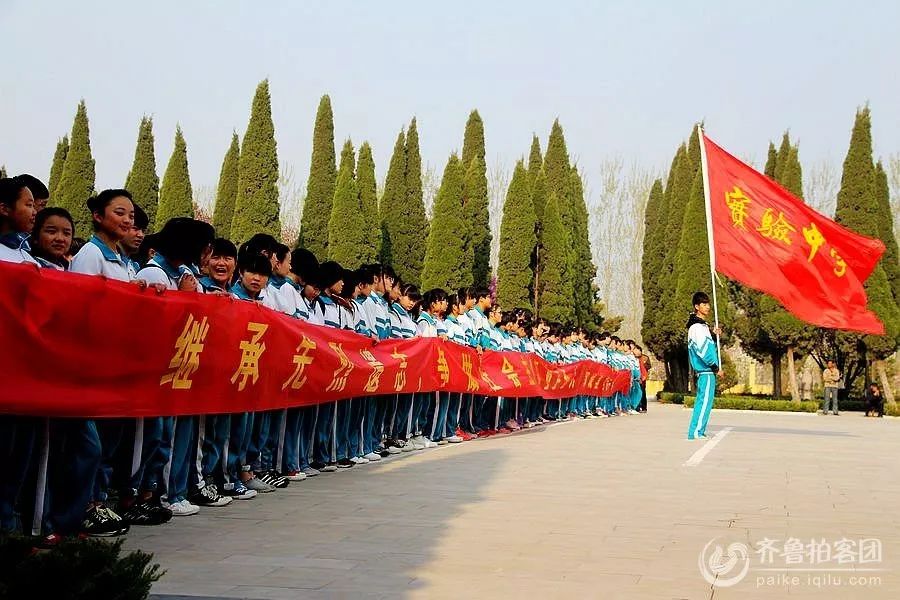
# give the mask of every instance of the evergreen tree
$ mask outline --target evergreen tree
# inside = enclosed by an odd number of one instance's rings
[[[647,332],[652,326],[655,308],[659,292],[658,277],[662,251],[660,246],[662,239],[659,233],[661,227],[660,223],[664,216],[663,188],[661,179],[656,179],[651,188],[645,210],[644,221],[645,229],[641,262],[642,294],[644,310],[642,321],[642,336],[649,345]]]
[[[462,152],[462,164],[466,169],[476,156],[484,160],[486,159],[485,143],[483,122],[477,110],[472,110],[469,116],[466,124]]]
[[[529,175],[524,166],[523,161],[519,160],[513,173],[504,204],[500,232],[500,240],[497,281],[497,302],[506,309],[517,308],[532,309],[533,272],[531,262],[537,240],[535,232],[536,226],[536,219],[529,181]]]
[[[458,233],[465,225],[466,216],[463,210],[465,187],[462,164],[454,153],[449,159],[445,168],[441,184],[435,201],[433,222],[428,235],[427,246],[421,278],[423,289],[442,288],[446,290],[452,290],[472,284],[472,249]]]
[[[551,192],[545,210],[543,229],[543,255],[541,275],[539,282],[539,301],[536,310],[539,316],[549,320],[570,324],[575,320],[572,299],[573,292],[570,280],[566,272],[569,252],[567,237],[563,225],[556,194]]]
[[[543,158],[539,139],[537,135],[533,135],[529,156],[527,170],[528,168],[529,180],[533,183],[537,176],[543,169]]]
[[[393,235],[397,235],[397,224],[402,215],[406,198],[406,143],[405,132],[401,130],[396,141],[386,177],[384,190],[379,207],[379,219],[382,237],[379,255],[382,263],[386,265],[393,265],[394,250]]]
[[[777,151],[773,143],[770,141],[767,154],[767,159],[764,170],[764,174],[769,177],[774,179],[777,162]]]
[[[797,146],[791,146],[783,166],[781,177],[779,183],[798,198],[803,199],[802,176],[802,171],[798,156],[798,150]]]
[[[897,240],[894,234],[894,225],[890,202],[890,192],[887,175],[880,160],[875,165],[875,177],[879,232],[879,238],[885,243],[886,249],[880,263],[885,272],[892,290],[895,303],[900,304],[900,255]]]
[[[416,122],[413,117],[406,136],[405,153],[405,200],[387,222],[392,251],[393,267],[399,277],[404,281],[419,285],[424,258],[428,227],[424,205],[421,172],[421,160]]]
[[[491,245],[492,237],[490,232],[486,167],[484,160],[481,156],[476,155],[469,164],[465,176],[465,225],[467,229],[469,244],[471,246],[473,259],[470,265],[473,275],[473,281],[476,286],[487,286],[491,275],[490,262]]]
[[[882,222],[886,216],[879,209],[878,187],[875,168],[872,157],[871,120],[870,111],[867,107],[857,112],[848,152],[844,162],[840,189],[837,197],[836,220],[853,231],[871,237],[880,237]],[[900,309],[894,299],[890,283],[882,260],[876,266],[864,284],[868,300],[868,307],[876,313],[885,325],[885,336],[840,334],[838,344],[847,355],[854,355],[861,341],[865,349],[855,357],[858,369],[863,369],[868,358],[883,359],[896,351],[900,340]]]
[[[567,192],[570,181],[569,177],[570,167],[569,158],[562,128],[557,118],[552,125],[546,153],[544,158],[543,167],[547,182],[548,194],[556,194],[561,216],[565,224],[567,220],[566,214],[568,201]]]
[[[307,185],[307,194],[303,209],[301,228],[298,246],[307,248],[318,257],[328,256],[327,247],[329,235],[327,229],[332,209],[336,179],[336,159],[335,155],[333,114],[329,95],[324,95],[320,101],[316,117],[313,138],[313,146],[310,173]]]
[[[135,152],[133,164],[126,179],[125,188],[132,194],[134,203],[145,211],[151,225],[154,223],[159,199],[159,179],[156,169],[154,138],[152,130],[152,118],[144,116],[141,120]]]
[[[7,171],[5,165],[0,165],[0,178],[7,178]]]
[[[59,140],[55,151],[48,182],[48,189],[51,195],[51,198],[55,197],[57,187],[61,177],[69,147],[69,140],[67,134]]]
[[[530,172],[532,202],[534,206],[535,214],[538,224],[538,236],[540,240],[544,211],[549,193],[545,176],[542,169],[538,169],[536,174],[532,177]]]
[[[573,267],[571,273],[576,324],[590,331],[598,321],[602,322],[602,317],[593,314],[596,297],[594,278],[597,272],[592,260],[588,226],[588,213],[584,198],[582,181],[576,167],[573,166],[570,173],[570,197],[572,220],[572,228],[570,232],[570,239],[572,247],[572,257],[570,263]]]
[[[352,142],[348,138],[342,150],[329,226],[329,259],[336,261],[347,268],[355,269],[365,262],[364,248],[360,241],[365,239],[366,222],[354,173],[355,159]]]
[[[257,233],[267,233],[279,239],[281,235],[277,181],[279,176],[277,150],[271,111],[271,101],[268,80],[264,80],[257,86],[252,105],[250,119],[243,140],[238,162],[238,184],[231,229],[231,238],[236,243],[244,242]]]
[[[790,152],[792,147],[790,142],[789,133],[786,131],[783,135],[781,144],[778,149],[774,173],[774,178],[778,181],[784,181],[784,171],[789,161]]]
[[[216,200],[213,215],[213,225],[216,229],[217,235],[230,239],[238,188],[239,172],[240,148],[238,135],[233,132],[231,143],[224,157],[218,182]]]
[[[52,199],[55,205],[67,209],[72,216],[76,227],[75,235],[86,239],[90,237],[92,230],[90,213],[87,207],[87,199],[94,194],[95,172],[95,162],[91,155],[89,126],[85,103],[82,99],[78,106],[69,140],[69,149],[55,195]]]
[[[192,188],[189,175],[186,144],[179,124],[176,128],[174,148],[163,177],[155,223],[158,231],[168,220],[177,217],[193,217],[193,207]]]
[[[369,264],[377,260],[380,241],[380,232],[376,186],[375,166],[371,148],[368,142],[363,142],[359,151],[357,167],[357,183],[365,226],[365,231],[361,242],[363,263]]]

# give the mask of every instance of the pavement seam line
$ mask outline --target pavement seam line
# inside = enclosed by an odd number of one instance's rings
[[[693,467],[699,465],[710,451],[729,433],[733,430],[733,427],[725,427],[709,440],[690,457],[682,466],[689,467]]]

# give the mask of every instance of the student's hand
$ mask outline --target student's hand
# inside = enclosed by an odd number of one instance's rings
[[[192,275],[186,274],[179,279],[178,288],[181,291],[197,291],[197,282],[196,278]]]
[[[480,346],[476,346],[476,350],[479,355],[482,355],[484,351],[484,349]]]
[[[444,334],[437,336],[441,339],[445,341],[449,341],[449,337],[446,335],[442,335]]]
[[[712,332],[717,336],[721,336],[722,334],[722,330],[720,326],[717,326],[713,328]]]
[[[218,290],[213,290],[205,293],[207,294],[205,295],[220,296],[230,296],[229,292]]]
[[[137,279],[132,281],[131,282],[131,283],[137,286],[139,290],[143,291],[147,289],[147,282],[143,280]]]

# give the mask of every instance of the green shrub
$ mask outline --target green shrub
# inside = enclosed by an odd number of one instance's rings
[[[657,402],[665,404],[683,404],[684,400],[684,394],[672,392],[662,392],[662,391],[657,394]]]
[[[153,555],[138,551],[120,557],[123,539],[112,543],[96,540],[66,540],[50,551],[34,552],[32,540],[17,536],[1,536],[0,541],[0,600],[27,598],[50,598],[66,600],[143,600],[148,597],[152,584],[163,575],[158,564],[150,565]]]
[[[723,409],[780,411],[787,412],[804,412],[815,413],[819,408],[819,403],[811,401],[801,402],[797,403],[789,400],[776,400],[742,396],[724,396],[715,398],[713,407]],[[688,397],[684,399],[684,406],[693,407],[694,403],[694,397]]]

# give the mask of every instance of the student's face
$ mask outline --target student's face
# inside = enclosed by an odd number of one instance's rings
[[[245,289],[255,294],[259,293],[264,288],[265,288],[268,282],[268,276],[263,274],[257,273],[250,271],[243,271],[241,274],[241,282]]]
[[[416,303],[415,301],[408,296],[404,295],[399,299],[400,305],[407,311],[412,310]]]
[[[382,277],[382,283],[383,291],[391,290],[395,284],[395,278],[386,275]]]
[[[310,284],[306,284],[304,287],[303,292],[305,298],[310,301],[314,300],[318,296],[320,292],[319,288]]]
[[[447,312],[448,306],[448,300],[445,299],[438,302],[438,310],[440,314],[444,314]]]
[[[370,283],[361,283],[358,287],[358,295],[368,296],[372,293],[374,284]]]
[[[827,367],[829,368],[833,368],[835,367],[835,363],[832,361],[828,361],[827,363]]]
[[[476,299],[467,297],[465,304],[465,310],[467,311],[471,309],[475,306],[475,300]]]
[[[493,324],[499,323],[502,317],[502,312],[498,309],[491,310],[488,315],[489,321]]]
[[[72,226],[68,219],[58,216],[51,216],[45,220],[37,237],[37,246],[46,254],[55,259],[59,260],[66,256],[70,249],[73,237],[73,231]]]
[[[102,213],[94,213],[92,217],[98,229],[110,237],[118,241],[122,240],[130,233],[133,226],[134,212],[133,203],[126,197],[120,196],[113,199],[105,208]]]
[[[481,297],[477,302],[479,306],[486,312],[490,309],[492,305],[492,301],[490,297]]]
[[[705,319],[709,315],[711,308],[709,302],[704,302],[695,306],[695,310],[700,317]]]
[[[122,238],[120,244],[129,255],[133,255],[137,253],[142,242],[143,242],[145,235],[145,231],[132,224],[128,234]]]
[[[634,347],[632,351],[634,356],[637,357],[641,357],[642,355],[642,351],[638,348]]]
[[[391,302],[396,302],[400,300],[401,294],[399,286],[393,285],[390,289],[390,294],[389,294]]]
[[[460,304],[458,303],[453,305],[451,313],[456,316],[460,315],[461,314],[465,311],[465,304]]]
[[[219,285],[226,285],[232,280],[235,269],[236,261],[235,257],[218,255],[211,255],[207,263],[207,271],[211,279]]]
[[[43,210],[48,205],[49,198],[45,198],[39,199],[35,198],[34,203],[36,212]]]
[[[342,293],[344,284],[343,280],[339,278],[339,280],[329,287],[328,290],[331,295],[338,295]]]
[[[602,347],[609,347],[610,345],[610,338],[606,338],[599,341],[599,345]]]
[[[11,226],[15,232],[29,232],[33,229],[36,213],[35,202],[31,191],[24,187],[12,208],[4,204],[0,204],[0,215],[9,220]]]
[[[290,273],[291,265],[291,254],[287,253],[282,261],[278,260],[276,255],[272,255],[271,260],[272,261],[273,273],[282,277],[286,277]]]

